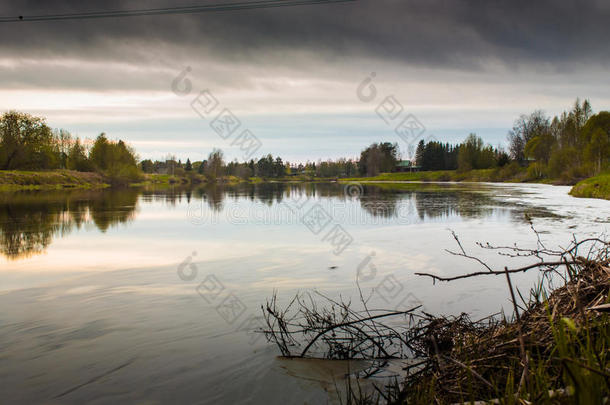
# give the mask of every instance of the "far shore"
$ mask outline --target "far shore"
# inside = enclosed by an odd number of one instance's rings
[[[570,192],[573,197],[596,198],[610,200],[610,173],[604,173],[578,182],[557,180],[533,181],[524,176],[523,172],[511,173],[505,173],[496,169],[483,169],[464,172],[455,171],[433,171],[390,173],[382,173],[373,177],[331,178],[322,178],[308,175],[288,176],[281,178],[268,179],[257,177],[251,177],[246,179],[233,176],[225,176],[212,180],[196,173],[188,173],[180,176],[164,174],[143,174],[140,181],[129,184],[129,186],[156,186],[216,184],[233,185],[243,183],[287,182],[298,183],[325,182],[336,181],[342,183],[358,182],[369,184],[390,184],[426,182],[443,183],[468,182],[479,183],[498,182],[507,183],[540,183],[556,185],[569,185],[573,186]],[[13,171],[0,171],[0,191],[39,190],[67,189],[74,188],[96,189],[112,187],[110,181],[100,174],[93,172],[80,172],[71,170],[25,171],[11,170]]]

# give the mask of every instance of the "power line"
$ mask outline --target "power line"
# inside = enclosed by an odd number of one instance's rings
[[[242,10],[248,10],[266,8],[284,7],[351,2],[358,0],[262,0],[260,1],[239,2],[226,4],[215,4],[195,6],[146,9],[132,10],[122,10],[91,12],[60,14],[36,15],[29,16],[21,15],[14,17],[0,17],[0,23],[44,21],[74,20],[104,18],[125,17],[178,14],[189,14],[211,12]]]

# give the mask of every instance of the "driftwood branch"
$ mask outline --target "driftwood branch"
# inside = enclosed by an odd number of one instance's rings
[[[428,273],[415,273],[416,275],[429,277],[437,281],[451,281],[485,275],[504,275],[507,273],[516,273],[525,272],[535,268],[548,267],[567,266],[581,263],[578,261],[560,261],[558,262],[545,262],[537,263],[514,269],[500,270],[482,271],[450,277],[443,277]]]

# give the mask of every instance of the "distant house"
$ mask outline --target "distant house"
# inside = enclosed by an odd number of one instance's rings
[[[416,172],[420,170],[420,167],[413,164],[413,162],[409,160],[402,160],[398,162],[394,168],[394,172]]]

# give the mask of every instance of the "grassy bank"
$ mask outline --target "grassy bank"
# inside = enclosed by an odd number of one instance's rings
[[[232,185],[246,182],[249,183],[254,183],[263,182],[263,179],[253,177],[249,179],[245,179],[234,176],[223,176],[216,179],[215,181],[208,179],[203,175],[195,173],[191,173],[180,176],[164,174],[144,174],[141,182],[133,183],[132,186],[164,185],[195,185],[211,183],[228,185]]]
[[[525,168],[510,166],[502,168],[475,170],[465,172],[453,171],[437,171],[392,173],[382,173],[377,176],[371,177],[347,178],[339,179],[340,182],[365,182],[369,183],[382,182],[416,181],[427,182],[460,182],[464,181],[473,182],[516,182],[543,183],[559,185],[573,185],[570,195],[577,197],[606,199],[610,201],[610,173],[605,173],[577,182],[576,180],[540,179],[531,177]]]
[[[570,195],[577,197],[590,198],[597,198],[610,200],[610,173],[604,173],[579,182],[574,186],[570,192]]]
[[[12,171],[0,171],[0,191],[57,189],[68,188],[96,188],[109,187],[113,184],[125,186],[161,186],[184,185],[196,185],[210,183],[233,185],[241,183],[248,183],[255,184],[267,182],[327,182],[335,179],[306,176],[295,176],[280,178],[266,179],[259,177],[253,177],[246,179],[234,176],[221,176],[213,182],[204,176],[193,172],[182,175],[158,174],[142,174],[134,177],[139,179],[135,181],[130,181],[126,178],[119,183],[114,179],[95,172],[82,172],[69,170],[27,171],[14,170]]]
[[[503,168],[475,170],[466,172],[450,171],[409,172],[401,173],[382,173],[377,176],[335,179],[331,178],[320,178],[309,176],[293,176],[281,178],[267,179],[256,177],[245,179],[234,176],[224,176],[216,180],[217,184],[233,185],[241,183],[286,182],[298,183],[338,181],[343,182],[390,182],[407,181],[440,182],[542,182],[557,184],[566,184],[556,181],[540,180],[529,178],[526,169],[509,165]],[[0,191],[51,189],[74,188],[101,188],[111,186],[112,180],[98,173],[92,172],[82,172],[67,170],[55,170],[51,171],[0,171]],[[205,176],[195,173],[180,176],[163,174],[143,174],[140,181],[128,184],[132,186],[149,186],[192,185],[209,183]],[[610,199],[610,173],[606,173],[578,182],[569,193],[576,197]]]
[[[206,181],[203,176],[193,173],[193,176],[179,176],[167,174],[144,174],[139,182],[130,184],[133,186],[164,185],[198,184]]]
[[[534,181],[528,177],[526,170],[516,165],[510,165],[502,168],[484,169],[462,172],[454,170],[392,173],[382,173],[377,176],[371,177],[340,179],[343,181],[365,181],[369,182],[382,181],[433,181],[444,182],[453,181],[458,182],[462,181],[483,182],[519,182]]]
[[[99,173],[73,171],[69,170],[54,170],[52,171],[0,171],[0,190],[5,191],[31,189],[51,189],[74,188],[101,188],[109,186],[106,180]]]

